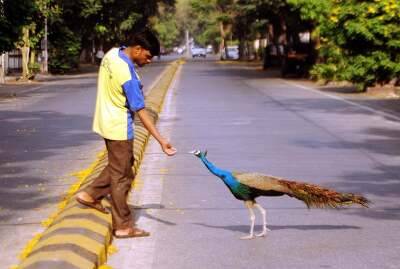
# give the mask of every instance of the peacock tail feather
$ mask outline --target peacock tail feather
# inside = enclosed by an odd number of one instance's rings
[[[336,208],[341,206],[355,204],[359,204],[364,207],[367,207],[370,202],[369,200],[362,196],[351,193],[341,193],[331,189],[321,187],[317,185],[311,184],[280,179],[278,181],[280,185],[285,187],[289,190],[287,194],[296,198],[304,202],[307,206],[309,208],[313,207],[318,208]]]

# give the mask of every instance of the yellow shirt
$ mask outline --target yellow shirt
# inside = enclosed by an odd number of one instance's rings
[[[114,140],[124,140],[133,139],[134,133],[133,116],[135,112],[145,107],[141,81],[135,70],[134,64],[123,51],[123,48],[114,48],[105,54],[100,66],[98,78],[96,106],[94,115],[93,126],[93,131],[107,139]]]

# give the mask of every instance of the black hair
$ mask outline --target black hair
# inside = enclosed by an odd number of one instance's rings
[[[136,46],[138,45],[147,50],[149,50],[152,56],[158,56],[160,53],[160,44],[158,39],[156,35],[148,28],[146,27],[142,29],[142,30],[134,32],[130,34],[128,34],[127,39],[125,43],[125,46]]]

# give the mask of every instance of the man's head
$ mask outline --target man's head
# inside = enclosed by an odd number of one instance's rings
[[[152,57],[159,55],[160,51],[160,45],[159,41],[153,32],[147,28],[143,30],[135,33],[129,36],[125,44],[128,48],[127,52],[130,58],[139,66],[143,66],[151,62]]]

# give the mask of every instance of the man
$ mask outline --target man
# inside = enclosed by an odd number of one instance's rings
[[[149,236],[149,233],[134,226],[132,214],[126,200],[134,177],[132,169],[134,161],[133,152],[134,124],[134,115],[138,116],[146,129],[159,143],[164,153],[170,156],[174,155],[176,151],[167,140],[160,135],[146,111],[140,78],[136,72],[135,64],[140,67],[150,63],[153,56],[158,55],[160,51],[159,41],[150,30],[146,29],[128,38],[127,47],[114,48],[107,52],[102,61],[99,72],[97,98],[93,124],[93,130],[104,138],[108,154],[108,164],[98,177],[87,187],[77,195],[77,201],[82,204],[98,210],[103,213],[108,213],[100,202],[105,196],[110,195],[112,207],[113,231],[114,237],[123,238]]]
[[[102,46],[100,46],[100,47],[95,56],[96,56],[96,64],[99,65],[101,64],[102,59],[104,56],[104,52],[102,48]]]

